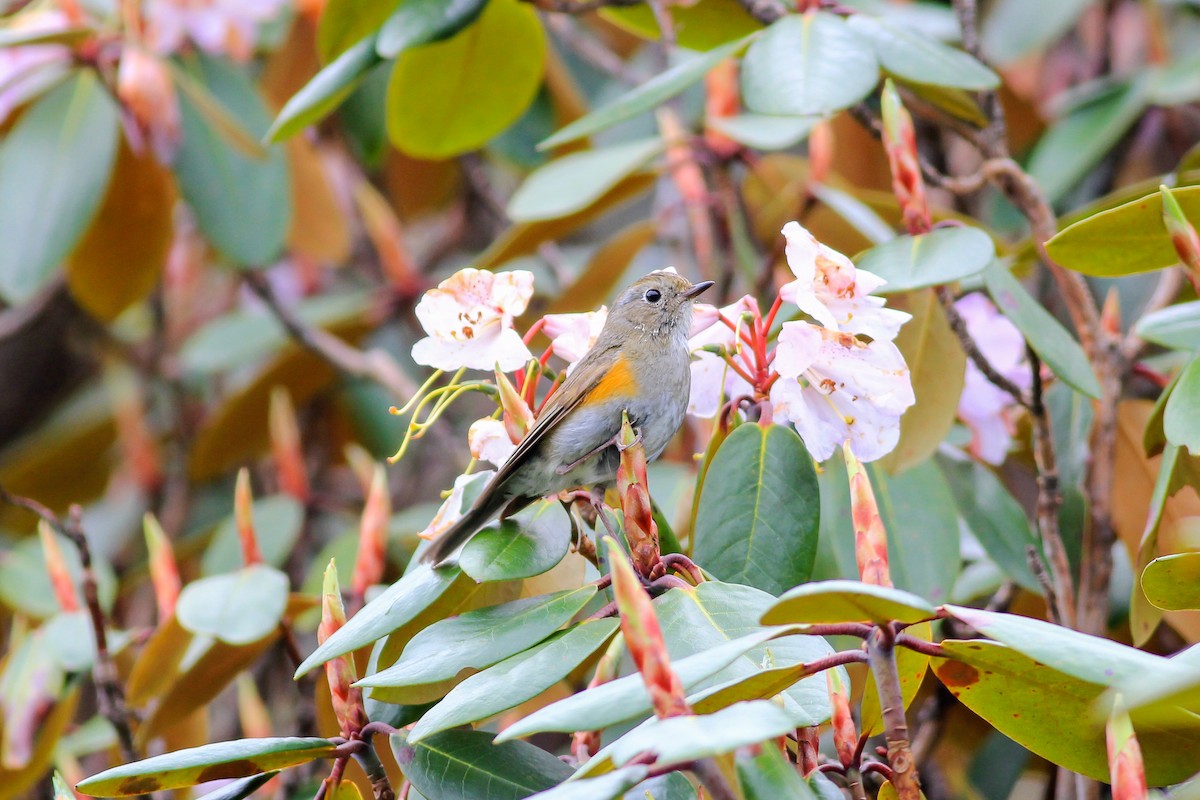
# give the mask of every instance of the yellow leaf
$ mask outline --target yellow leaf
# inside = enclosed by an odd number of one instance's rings
[[[338,265],[345,263],[350,257],[352,243],[346,215],[334,195],[324,168],[319,150],[301,135],[288,140],[287,153],[291,171],[291,185],[294,208],[291,224],[287,237],[289,250],[318,262]]]

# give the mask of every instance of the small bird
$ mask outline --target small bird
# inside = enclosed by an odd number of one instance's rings
[[[712,280],[694,284],[674,272],[655,271],[633,283],[615,302],[596,341],[545,405],[535,423],[464,516],[430,545],[421,560],[440,566],[495,515],[509,516],[537,499],[572,488],[605,486],[614,480],[620,457],[616,444],[624,410],[641,439],[648,461],[658,457],[682,424],[689,401],[690,381],[688,340],[694,299],[713,284]]]

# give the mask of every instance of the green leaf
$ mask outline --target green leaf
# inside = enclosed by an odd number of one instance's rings
[[[388,136],[397,148],[417,158],[444,159],[477,149],[517,121],[535,97],[542,79],[546,50],[545,36],[534,8],[517,0],[490,0],[477,21],[446,41],[426,44],[400,54],[389,82],[387,101]]]
[[[945,640],[940,643],[948,658],[933,658],[934,672],[955,697],[1005,735],[1049,761],[1098,780],[1109,779],[1103,725],[1095,718],[1093,708],[1105,687],[1057,671],[1012,648],[994,642]],[[1173,783],[1188,777],[1200,757],[1200,741],[1194,735],[1151,725],[1139,725],[1135,715],[1135,724],[1146,762],[1147,777],[1152,786]]]
[[[1166,610],[1175,610],[1200,608],[1200,553],[1188,552],[1156,558],[1147,565],[1141,576],[1141,586],[1150,602],[1159,608]]]
[[[856,14],[846,20],[849,27],[869,41],[879,62],[886,71],[898,77],[919,83],[975,90],[993,89],[999,86],[1000,80],[995,73],[967,53],[948,46],[928,36],[912,32],[894,23],[863,14]]]
[[[379,30],[377,49],[380,56],[392,60],[410,48],[448,38],[476,20],[487,4],[486,0],[402,0],[399,6]]]
[[[790,148],[802,141],[822,118],[815,116],[781,116],[761,114],[746,113],[728,117],[708,117],[705,124],[710,128],[745,146],[763,150],[781,150]]]
[[[333,61],[367,37],[376,33],[403,0],[327,0],[319,18],[316,41],[317,50],[322,62],[327,64]]]
[[[794,731],[794,722],[779,706],[766,699],[735,704],[712,714],[680,716],[649,720],[613,743],[610,752],[614,764],[621,767],[644,753],[653,754],[655,763],[668,764],[686,762],[720,755]]]
[[[550,162],[531,173],[513,195],[507,207],[508,216],[515,222],[528,222],[561,217],[583,210],[605,194],[624,178],[640,168],[664,150],[665,144],[659,136],[618,145],[576,152]]]
[[[563,560],[570,545],[570,523],[560,503],[542,500],[499,524],[485,529],[471,539],[463,549],[459,559],[459,565],[465,573],[479,582],[509,580],[536,576],[546,572]]]
[[[939,456],[938,463],[954,494],[959,513],[992,560],[1011,578],[1024,588],[1039,593],[1041,588],[1028,563],[1027,548],[1032,545],[1040,554],[1041,546],[1024,510],[996,475],[988,468],[969,459],[953,459],[948,456]]]
[[[252,795],[255,791],[263,786],[280,772],[272,771],[232,781],[214,791],[205,794],[197,800],[242,800]]]
[[[1035,146],[1029,160],[1028,172],[1040,185],[1051,203],[1057,202],[1085,176],[1124,135],[1142,114],[1148,101],[1147,94],[1148,81],[1142,76],[1127,82],[1101,86],[1052,125]]]
[[[470,612],[435,623],[419,632],[406,646],[399,660],[390,667],[358,682],[358,686],[399,687],[424,684],[453,678],[465,669],[481,669],[532,647],[566,623],[596,594],[596,586],[589,584],[580,588],[520,600]]]
[[[375,50],[375,36],[369,36],[348,49],[320,71],[302,88],[288,100],[267,132],[265,139],[270,142],[282,141],[325,118],[358,86],[372,68],[381,61]]]
[[[1133,566],[1134,575],[1140,575],[1158,553],[1158,539],[1166,509],[1166,502],[1180,487],[1180,472],[1184,461],[1182,448],[1172,445],[1165,445],[1149,503],[1146,524],[1140,539]],[[1162,611],[1148,600],[1139,580],[1133,582],[1130,601],[1130,625],[1131,637],[1135,645],[1141,646],[1148,640],[1162,619]]]
[[[233,645],[249,644],[263,638],[278,626],[286,609],[290,582],[285,574],[273,568],[260,564],[243,568],[235,573],[204,578],[189,583],[179,595],[176,616],[181,626],[196,635],[209,636]]]
[[[800,776],[795,766],[789,762],[777,748],[763,747],[756,753],[750,750],[737,754],[736,769],[746,800],[779,800],[784,797],[793,800],[817,800],[814,792]]]
[[[678,45],[691,50],[707,51],[762,29],[761,23],[757,22],[737,0],[706,0],[688,5],[670,4],[666,9],[674,25]],[[597,14],[609,22],[647,40],[660,41],[661,33],[654,12],[646,3],[630,6],[608,6],[601,9]]]
[[[1151,194],[1078,220],[1061,231],[1046,243],[1047,252],[1058,264],[1084,274],[1103,276],[1118,276],[1161,269],[1178,264],[1178,257],[1162,219],[1162,195],[1157,190]],[[1187,217],[1193,220],[1200,219],[1200,185],[1172,189],[1172,194]]]
[[[865,98],[879,82],[879,68],[871,43],[856,32],[840,17],[824,12],[811,12],[801,15],[789,14],[776,21],[748,50],[743,60],[740,79],[744,104],[749,111],[777,115],[828,115],[848,107]]]
[[[1004,64],[1043,49],[1057,40],[1073,28],[1078,19],[1093,0],[1057,0],[1049,4],[1042,0],[995,0],[987,6],[988,11],[981,24],[981,45],[988,59]]]
[[[199,229],[225,258],[240,266],[265,267],[276,258],[282,249],[292,214],[288,168],[282,147],[272,147],[265,159],[253,159],[236,150],[220,131],[210,126],[196,102],[185,93],[180,96],[183,138],[174,167],[182,194],[194,212]],[[225,61],[199,56],[189,62],[191,75],[199,79],[236,120],[257,139],[263,137],[270,125],[270,113],[245,71]]]
[[[0,144],[0,242],[0,294],[9,304],[22,304],[34,296],[73,249],[100,207],[116,159],[119,131],[117,106],[92,70],[82,70],[37,101],[17,121]]]
[[[218,779],[239,778],[262,772],[289,767],[330,756],[336,747],[327,739],[284,737],[280,738],[248,739],[216,743],[169,753],[116,767],[80,782],[77,787],[81,791],[97,797],[114,797],[136,795],[168,789],[182,788]]]
[[[991,237],[975,227],[957,226],[937,229],[927,234],[899,236],[875,246],[858,257],[856,266],[884,278],[888,282],[876,293],[887,294],[958,281],[982,272],[994,260],[995,250]]]
[[[251,508],[257,540],[265,563],[276,568],[282,568],[292,553],[304,521],[304,507],[289,495],[280,494],[257,499]],[[241,565],[241,553],[235,517],[231,514],[219,524],[201,561],[201,573],[207,576],[235,570]]]
[[[720,446],[707,473],[699,505],[694,534],[695,558],[720,579],[745,583],[776,595],[808,579],[811,572],[816,550],[819,527],[819,493],[813,461],[799,436],[788,426],[747,424],[737,427]]]
[[[1168,442],[1187,449],[1193,455],[1200,455],[1200,357],[1195,357],[1182,371],[1166,404],[1163,421],[1164,432]]]
[[[1039,357],[1068,385],[1091,398],[1098,399],[1101,393],[1100,385],[1082,348],[1060,323],[1034,299],[1003,265],[997,263],[985,272],[985,281],[989,294],[1001,312],[1016,326]]]
[[[743,38],[677,64],[624,94],[617,99],[573,122],[538,144],[538,150],[549,149],[593,134],[655,108],[701,80],[709,70],[725,59],[737,53],[758,34],[752,34]]]
[[[595,778],[564,782],[558,786],[531,796],[529,800],[617,800],[625,796],[625,792],[633,788],[643,781],[648,771],[648,767],[641,765],[633,765]]]
[[[563,679],[585,661],[616,633],[619,624],[617,620],[612,618],[586,621],[524,652],[513,656],[467,679],[450,691],[443,700],[425,713],[409,734],[412,743],[432,734],[454,727],[483,720],[514,707],[542,693]]]
[[[934,607],[919,596],[897,589],[848,580],[832,580],[810,583],[796,587],[782,596],[762,617],[763,625],[856,622],[890,622],[912,623],[935,617],[937,613]]]
[[[21,614],[41,619],[52,617],[60,611],[46,566],[44,550],[38,537],[28,537],[0,550],[0,602]],[[103,610],[111,611],[117,592],[117,580],[108,562],[93,555],[93,570],[96,578],[100,605]],[[64,562],[74,585],[82,586],[82,570],[77,549],[64,537],[59,536],[59,543]]]
[[[296,670],[295,677],[299,678],[318,666],[335,657],[370,644],[401,627],[413,619],[421,612],[438,602],[461,579],[467,580],[456,566],[435,570],[425,564],[416,564],[400,579],[366,605],[313,652]]]
[[[1200,98],[1200,64],[1195,57],[1184,57],[1175,59],[1163,66],[1151,68],[1150,102],[1159,106],[1170,106],[1190,104]]]
[[[1139,319],[1134,325],[1134,334],[1145,340],[1169,348],[1192,352],[1200,350],[1200,301],[1191,301],[1170,306],[1151,313]]]
[[[453,730],[433,735],[417,743],[408,742],[405,732],[398,732],[390,737],[393,752],[404,775],[422,795],[440,800],[519,800],[556,785],[571,775],[572,769],[550,753],[525,742],[515,741],[493,744],[491,734],[480,731]]]

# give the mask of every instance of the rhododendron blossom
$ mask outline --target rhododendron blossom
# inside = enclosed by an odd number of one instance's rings
[[[16,108],[56,83],[70,67],[71,52],[68,47],[56,44],[33,44],[0,48],[0,122],[4,121]],[[66,17],[59,11],[34,11],[17,15],[6,28],[14,34],[50,33],[65,29],[69,26]]]
[[[214,55],[225,54],[239,60],[247,60],[252,54],[260,27],[271,20],[288,5],[288,0],[148,0],[144,9],[147,41],[157,52],[167,54],[179,51],[187,40],[194,42],[201,50]]]
[[[521,369],[532,357],[528,347],[513,327],[513,319],[524,312],[533,293],[533,274],[522,270],[494,274],[488,271],[469,268],[456,273],[425,294],[414,311],[428,336],[412,346],[412,357],[416,363],[448,371],[463,368],[491,370],[497,367],[506,372]]]
[[[958,416],[973,433],[969,451],[982,461],[996,465],[1004,462],[1013,433],[1016,404],[1011,395],[988,380],[973,362],[968,360],[963,391],[958,404]],[[959,299],[954,305],[966,323],[968,332],[990,364],[1003,375],[1024,391],[1031,389],[1032,376],[1028,362],[1024,338],[1015,326],[995,308],[991,300],[981,293],[973,293]]]
[[[744,345],[736,331],[720,320],[729,320],[737,327],[744,314],[759,315],[758,303],[753,297],[745,296],[734,303],[719,309],[707,304],[696,304],[693,316],[692,336],[689,340],[689,348],[692,352],[691,373],[691,391],[687,413],[701,417],[712,417],[719,409],[722,398],[728,399],[754,394],[754,386],[730,366],[722,356],[703,348],[719,346],[732,353]]]
[[[516,445],[512,440],[503,422],[499,419],[488,417],[477,420],[471,425],[468,434],[469,447],[473,457],[481,461],[486,461],[498,467],[503,465],[516,449]]]
[[[592,312],[561,314],[549,314],[544,317],[543,331],[551,338],[551,347],[554,354],[568,363],[568,372],[593,346],[603,327],[608,315],[607,307],[602,305],[599,310]]]

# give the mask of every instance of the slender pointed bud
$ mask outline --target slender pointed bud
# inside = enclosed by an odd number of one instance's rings
[[[798,729],[797,765],[803,777],[807,777],[819,767],[820,733],[820,726],[809,726]]]
[[[163,476],[158,444],[148,426],[144,405],[137,385],[131,375],[125,370],[114,370],[108,382],[113,404],[118,443],[122,456],[139,488],[148,495],[156,491],[161,485]]]
[[[703,274],[712,265],[715,246],[712,222],[709,213],[709,192],[703,171],[694,156],[687,131],[670,108],[661,106],[656,113],[660,132],[666,145],[666,164],[667,172],[681,197],[687,217],[697,261]]]
[[[181,581],[172,547],[169,540],[155,516],[148,511],[144,516],[143,527],[149,558],[149,568],[156,599],[159,621],[164,620],[173,615],[176,603],[181,590]]]
[[[646,457],[643,446],[624,412],[618,445],[620,452],[620,461],[617,472],[617,490],[621,499],[626,538],[630,546],[634,569],[643,577],[649,579],[661,561],[657,526],[653,518],[653,511],[648,486]]]
[[[343,735],[348,738],[368,722],[363,704],[361,689],[351,685],[358,679],[353,654],[348,652],[325,663],[327,679],[331,693],[332,704]],[[332,558],[324,573],[322,603],[322,618],[317,631],[318,644],[322,644],[347,622],[340,591],[335,562]]]
[[[238,473],[235,490],[234,506],[236,527],[241,547],[244,565],[249,566],[260,563],[263,559],[257,543],[253,515],[253,499],[249,471],[243,467]]]
[[[1101,328],[1111,337],[1119,337],[1121,333],[1121,319],[1119,295],[1115,287],[1110,287],[1101,310],[1100,321]]]
[[[851,499],[852,521],[855,533],[855,552],[861,580],[865,583],[888,587],[893,585],[890,578],[886,533],[869,478],[862,464],[846,445],[843,449],[848,472]]]
[[[1121,696],[1117,694],[1112,712],[1106,724],[1106,740],[1113,800],[1144,800],[1147,796],[1147,784],[1140,747],[1129,716],[1123,706]]]
[[[344,458],[360,484],[364,496],[369,494],[374,473],[377,463],[371,454],[359,444],[351,442],[345,445],[343,452]]]
[[[905,108],[892,81],[887,79],[881,97],[883,125],[883,141],[893,177],[893,190],[899,202],[907,230],[913,234],[927,233],[931,228],[931,219],[918,154],[915,131],[911,117]]]
[[[833,740],[838,757],[843,767],[850,768],[854,765],[854,756],[857,750],[858,734],[850,709],[849,690],[839,669],[834,668],[825,671],[832,710],[831,723]]]
[[[825,183],[831,171],[835,152],[833,130],[831,124],[827,121],[823,121],[816,124],[809,133],[807,146],[809,165],[809,174],[808,179],[810,184],[820,184]]]
[[[391,505],[385,469],[377,464],[361,518],[359,547],[352,580],[352,595],[357,598],[363,598],[369,587],[380,582],[384,573]]]
[[[406,244],[402,226],[395,212],[387,200],[370,182],[363,180],[354,189],[354,199],[362,218],[365,231],[377,253],[383,274],[398,295],[403,298],[415,297],[423,288],[423,280]]]
[[[705,116],[707,121],[732,117],[738,113],[740,105],[738,74],[738,65],[734,59],[728,57],[707,73],[705,79],[706,97]],[[704,136],[709,149],[722,158],[730,158],[742,148],[739,144],[724,134],[706,125]]]
[[[270,403],[269,424],[272,456],[276,468],[280,489],[306,505],[310,498],[310,490],[299,429],[294,408],[288,391],[280,385],[272,390]]]
[[[140,153],[148,146],[161,163],[166,164],[172,161],[182,137],[182,123],[180,109],[170,72],[164,59],[127,41],[122,49],[117,74],[117,94],[134,125],[125,127],[134,152]]]
[[[597,664],[594,675],[588,685],[589,689],[614,680],[619,674],[622,658],[625,652],[624,636],[618,633],[612,640]],[[577,731],[572,738],[571,752],[581,764],[585,762],[601,748],[600,731]]]
[[[605,537],[612,573],[613,589],[620,614],[622,631],[631,656],[645,683],[657,716],[661,718],[691,714],[680,680],[671,667],[670,660],[656,615],[650,599],[622,551],[611,537]]]
[[[1185,217],[1181,208],[1170,189],[1164,185],[1160,185],[1163,207],[1163,221],[1170,235],[1172,243],[1189,278],[1200,293],[1200,238],[1194,225]]]
[[[73,579],[59,545],[57,534],[45,520],[39,520],[38,529],[42,544],[44,557],[52,588],[59,605],[64,612],[77,612],[81,608]]]
[[[243,736],[247,738],[267,738],[273,735],[269,712],[255,684],[253,676],[246,671],[238,675],[236,685],[238,714]]]
[[[499,391],[505,429],[514,444],[520,441],[533,426],[534,422],[534,416],[528,404],[502,371],[497,370],[495,374],[497,387]]]

